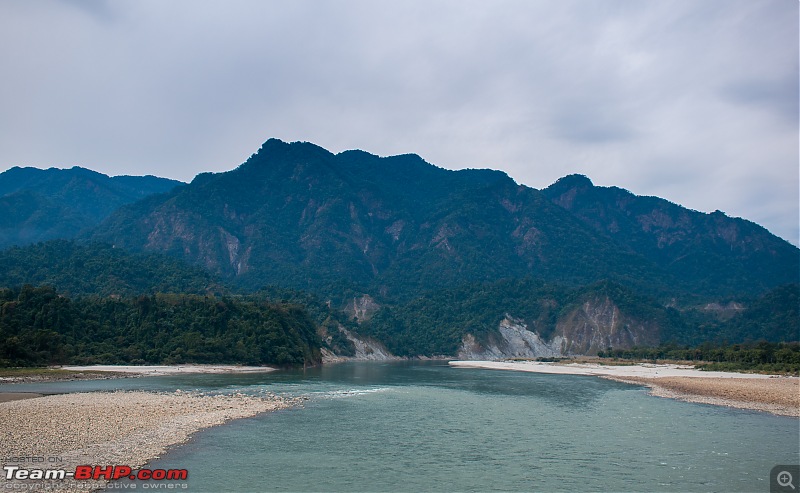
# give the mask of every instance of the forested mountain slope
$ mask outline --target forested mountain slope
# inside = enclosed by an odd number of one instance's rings
[[[79,167],[68,169],[44,169],[14,167],[0,174],[0,248],[16,245],[20,246],[47,240],[73,238],[81,231],[97,224],[122,205],[134,202],[149,195],[168,191],[182,183],[172,180],[148,176],[109,176]]]

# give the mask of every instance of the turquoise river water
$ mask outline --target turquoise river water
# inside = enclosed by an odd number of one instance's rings
[[[307,370],[237,375],[191,375],[51,384],[14,385],[13,391],[65,392],[108,389],[191,390],[226,393],[272,393],[307,397],[304,406],[237,421],[198,433],[191,442],[150,463],[150,468],[189,469],[188,492],[343,491],[444,491],[769,491],[769,474],[774,465],[800,463],[800,423],[798,419],[648,396],[645,388],[589,377],[453,368],[439,361],[406,363],[345,363]]]

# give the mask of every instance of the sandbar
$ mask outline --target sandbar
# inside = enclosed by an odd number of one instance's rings
[[[761,411],[779,415],[800,417],[800,378],[783,376],[699,370],[690,365],[640,363],[631,365],[605,365],[593,363],[557,363],[526,361],[450,361],[451,366],[462,368],[476,368],[533,372],[538,373],[595,376],[649,387],[652,395],[694,402]]]
[[[135,469],[160,456],[171,446],[185,442],[197,431],[233,420],[298,405],[301,401],[268,394],[261,396],[241,395],[209,395],[185,392],[165,393],[135,391],[131,392],[97,392],[64,394],[0,403],[0,462],[3,466],[16,465],[23,469],[55,467],[71,472],[79,465],[127,465]],[[47,488],[59,491],[92,491],[103,486],[106,482],[68,480],[48,482]],[[20,491],[26,481],[11,481],[0,477],[0,489]],[[29,481],[27,488],[34,486],[43,481]]]
[[[159,376],[177,374],[214,374],[237,373],[261,373],[275,371],[275,368],[262,366],[217,365],[187,364],[185,365],[108,365],[72,366],[60,366],[61,369],[73,371],[108,372],[122,374],[131,374],[143,376]]]
[[[52,366],[45,370],[20,368],[10,372],[5,372],[0,378],[0,385],[5,384],[51,382],[127,378],[149,376],[160,376],[180,374],[222,374],[245,373],[263,373],[276,371],[276,368],[262,366],[220,365],[188,364],[182,365],[128,365]]]

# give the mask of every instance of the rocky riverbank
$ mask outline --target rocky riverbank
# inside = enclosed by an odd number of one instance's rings
[[[70,472],[80,465],[126,465],[135,470],[165,452],[168,447],[185,442],[195,432],[224,422],[298,405],[300,401],[276,396],[209,395],[181,392],[167,394],[150,392],[94,392],[57,395],[0,403],[0,464],[28,469],[54,467]],[[68,479],[61,481],[47,481],[47,490],[66,491],[91,491],[103,486],[106,481],[82,481]],[[19,490],[44,481],[10,481],[2,478],[0,488]]]

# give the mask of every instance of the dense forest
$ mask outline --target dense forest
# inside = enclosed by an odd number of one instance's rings
[[[54,364],[125,364],[230,363],[287,366],[310,365],[320,363],[320,343],[315,323],[303,307],[289,303],[271,303],[266,301],[180,294],[161,294],[130,297],[88,297],[73,299],[60,295],[52,288],[25,286],[18,289],[0,289],[0,366],[28,366]]]
[[[13,247],[0,252],[0,286],[19,287],[26,284],[53,286],[59,293],[68,295],[129,296],[160,293],[219,294],[226,292],[221,283],[207,271],[169,256],[157,253],[131,253],[111,245],[63,240],[54,240],[23,247]]]

